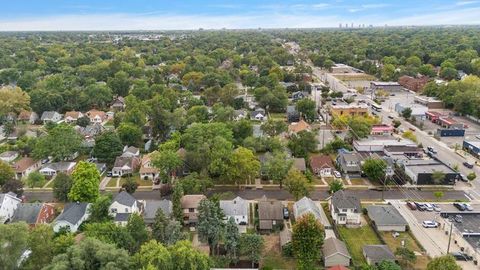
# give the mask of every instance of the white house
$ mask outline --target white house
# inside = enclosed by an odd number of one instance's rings
[[[118,225],[125,226],[131,214],[136,213],[141,213],[141,203],[137,201],[134,197],[127,192],[123,191],[117,194],[109,208],[109,212],[114,218],[114,222]]]
[[[17,198],[16,194],[11,192],[7,192],[9,193],[4,193],[0,194],[0,223],[4,223],[9,222],[12,218],[16,209],[21,202],[21,199]]]
[[[30,173],[35,171],[42,166],[41,165],[41,161],[37,161],[31,158],[27,157],[24,157],[19,160],[15,162],[12,166],[15,172],[15,178],[18,180],[22,179],[23,177],[27,177]]]
[[[53,111],[44,111],[41,117],[41,121],[45,124],[48,122],[59,123],[62,119],[62,115],[57,112]]]
[[[119,156],[121,157],[117,157],[114,163],[114,165],[112,169],[112,176],[115,177],[122,177],[122,176],[131,174],[135,171],[139,164],[139,162],[138,158],[134,157],[125,157]]]
[[[5,162],[9,163],[13,161],[19,156],[18,152],[14,151],[7,151],[0,154],[0,160],[4,161]]]
[[[87,112],[86,111],[87,118],[88,116],[92,124],[93,123],[103,123],[106,119],[107,121],[107,117],[106,112],[93,109]]]
[[[48,177],[56,176],[59,172],[60,173],[70,174],[73,170],[76,164],[76,162],[57,162],[53,163],[47,163],[38,171],[42,174]]]
[[[265,110],[261,108],[258,108],[251,112],[251,119],[254,120],[263,121],[267,118]]]
[[[348,194],[343,190],[341,190],[334,193],[329,201],[329,206],[332,218],[336,224],[345,225],[356,226],[360,225],[361,207],[360,200],[356,197],[352,195]]]
[[[144,180],[148,179],[153,181],[154,180],[159,176],[159,169],[154,167],[152,163],[151,157],[151,153],[143,156],[141,162],[139,173],[140,173],[140,178]]]
[[[62,229],[66,229],[73,233],[77,231],[79,227],[84,221],[88,219],[89,215],[89,210],[92,204],[83,202],[78,202],[74,203],[70,203],[66,204],[62,213],[57,217],[53,223],[53,228],[54,232],[58,232]]]
[[[237,197],[232,200],[220,200],[220,207],[225,215],[226,220],[233,218],[236,224],[241,225],[248,225],[248,212],[249,206],[248,201],[245,200],[240,197]]]

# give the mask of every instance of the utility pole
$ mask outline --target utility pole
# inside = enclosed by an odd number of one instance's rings
[[[451,240],[453,225],[453,221],[454,220],[450,221],[450,226],[449,239],[447,249],[447,255],[449,254],[450,244],[451,244]]]

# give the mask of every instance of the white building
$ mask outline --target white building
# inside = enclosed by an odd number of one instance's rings
[[[248,201],[245,200],[240,197],[237,197],[232,200],[220,200],[220,207],[223,211],[227,220],[231,218],[233,218],[236,224],[241,225],[248,225],[248,216],[249,210],[248,212],[249,206]]]
[[[402,138],[396,138],[392,136],[370,136],[369,138],[354,141],[353,144],[354,149],[358,152],[383,152],[386,147],[396,146],[411,147],[417,147],[416,143],[410,140]]]
[[[62,213],[57,217],[53,223],[53,228],[54,232],[58,232],[63,229],[66,229],[71,232],[75,233],[83,222],[88,219],[89,215],[89,210],[92,204],[83,202],[77,202],[75,203],[70,203],[66,204]]]
[[[332,218],[336,224],[345,225],[360,225],[361,210],[361,206],[360,201],[357,197],[347,194],[345,191],[341,190],[334,193],[329,201],[329,206]]]
[[[16,194],[15,194],[11,192],[7,193],[4,193],[0,194],[0,223],[5,223],[10,221],[14,214],[14,213],[21,201],[19,198],[17,198]]]
[[[133,196],[126,192],[124,191],[117,194],[109,208],[109,212],[114,218],[114,222],[118,225],[122,225],[122,226],[126,225],[131,214],[137,213],[141,213],[141,203],[136,200]]]

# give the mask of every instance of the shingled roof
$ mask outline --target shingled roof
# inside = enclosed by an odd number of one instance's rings
[[[331,203],[333,204],[335,211],[338,211],[338,209],[355,209],[354,212],[359,213],[361,210],[361,206],[360,201],[356,196],[347,194],[344,190],[341,190],[334,193],[331,198]]]
[[[132,195],[125,191],[122,191],[116,195],[113,201],[114,202],[116,202],[122,205],[129,206],[133,206],[136,201],[136,200]]]

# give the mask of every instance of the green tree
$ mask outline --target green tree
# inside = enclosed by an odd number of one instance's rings
[[[179,241],[169,249],[172,256],[172,261],[175,262],[175,269],[180,270],[189,270],[193,269],[200,270],[209,270],[213,265],[211,260],[208,255],[201,252],[194,248],[193,247],[190,241]]]
[[[110,214],[109,210],[112,200],[112,198],[110,194],[106,195],[102,195],[97,198],[92,204],[89,210],[89,215],[90,213],[89,220],[91,222],[102,222],[114,220]]]
[[[105,221],[107,222],[95,223],[85,223],[84,228],[84,232],[85,236],[97,239],[105,243],[113,244],[117,247],[128,251],[133,254],[136,250],[135,240],[129,232],[126,227],[122,226],[118,226],[113,223],[113,221]]]
[[[122,185],[122,189],[126,191],[127,193],[131,194],[135,193],[135,192],[139,185],[134,178],[129,176],[130,177],[127,177],[125,181]]]
[[[90,118],[88,116],[85,116],[78,118],[76,122],[77,125],[82,127],[86,127],[86,126],[90,125],[91,121],[90,123]]]
[[[23,193],[23,182],[19,180],[13,179],[6,181],[1,187],[2,193],[6,193],[11,192],[15,193],[17,196],[21,196]]]
[[[73,183],[70,192],[68,193],[68,197],[70,201],[88,202],[94,202],[99,196],[99,191],[100,175],[97,169],[95,164],[81,161],[77,165],[72,174]]]
[[[329,183],[329,192],[332,194],[340,190],[343,190],[344,188],[342,181],[338,180],[333,180],[333,181]]]
[[[33,151],[33,155],[37,158],[45,158],[49,156],[53,157],[53,159],[57,161],[66,159],[72,157],[75,153],[79,151],[81,146],[82,140],[81,136],[77,133],[73,127],[66,124],[59,124],[49,130],[47,135],[39,138],[35,147]]]
[[[414,142],[417,142],[418,141],[416,135],[410,130],[405,131],[402,135],[402,137],[410,140]]]
[[[143,244],[140,248],[139,252],[135,254],[134,258],[133,258],[139,270],[140,269],[156,269],[173,270],[175,264],[172,259],[170,252],[167,248],[160,243],[154,240],[150,240],[150,241]]]
[[[197,227],[199,238],[203,241],[207,242],[210,248],[210,253],[215,255],[220,237],[223,230],[223,215],[219,205],[215,202],[207,199],[203,199],[200,203],[198,209],[198,222]]]
[[[290,194],[294,196],[295,200],[297,200],[305,196],[308,196],[309,193],[313,188],[312,184],[310,183],[306,177],[306,176],[296,169],[293,168],[288,172],[286,182],[285,180],[285,185]]]
[[[412,113],[412,109],[408,107],[404,109],[401,113],[402,117],[407,120],[411,118]]]
[[[21,223],[3,224],[3,222],[0,222],[0,266],[4,269],[20,269],[18,264],[24,251],[28,248],[28,227],[26,223]]]
[[[293,227],[292,236],[292,246],[294,254],[297,259],[297,268],[301,270],[304,269],[314,269],[317,263],[320,259],[320,252],[323,244],[324,236],[324,229],[321,223],[310,213],[309,213],[297,219]]]
[[[285,180],[287,175],[293,164],[293,160],[287,158],[286,153],[281,151],[275,151],[272,156],[268,158],[264,166],[265,174],[266,172],[267,177],[280,185],[280,188],[282,188],[284,180]]]
[[[409,266],[415,263],[417,258],[414,252],[411,250],[405,247],[399,247],[395,250],[395,254],[400,260],[401,264],[408,267]]]
[[[123,151],[123,146],[121,141],[119,137],[115,131],[107,131],[95,137],[95,143],[92,155],[97,158],[99,161],[107,163],[109,165],[113,165],[115,158],[121,155]]]
[[[53,243],[54,239],[54,233],[51,227],[45,224],[41,224],[36,226],[33,230],[31,230],[28,236],[28,248],[31,252],[26,261],[22,265],[22,269],[40,269],[45,266],[49,264],[52,259],[54,255],[54,247]]]
[[[436,184],[442,184],[444,182],[446,174],[441,171],[433,171],[431,177],[435,185]]]
[[[240,147],[234,150],[230,160],[226,174],[224,177],[238,185],[243,182],[244,184],[252,183],[259,172],[260,168],[260,163],[254,153],[249,149],[242,147]]]
[[[117,130],[118,135],[121,141],[124,145],[132,146],[136,146],[136,147],[140,146],[140,145],[142,141],[142,130],[137,126],[131,123],[129,123],[123,122],[125,123],[121,123]]]
[[[108,79],[107,84],[113,91],[116,95],[121,96],[127,96],[131,85],[131,82],[127,73],[123,71],[118,71],[120,72],[115,73],[114,77]]]
[[[284,132],[286,132],[288,127],[286,123],[284,121],[280,120],[275,120],[271,118],[268,118],[268,120],[264,122],[261,126],[262,131],[268,135],[272,137],[279,135]]]
[[[178,155],[177,151],[166,149],[154,153],[152,156],[152,162],[153,166],[154,166],[160,170],[160,173],[164,179],[166,178],[171,182],[175,171],[183,165],[183,159]]]
[[[0,88],[0,117],[6,116],[8,113],[12,113],[17,114],[24,110],[28,110],[30,105],[30,97],[27,93],[23,91],[18,87],[13,87],[8,86]]]
[[[247,257],[252,263],[252,268],[254,267],[255,263],[258,263],[261,257],[262,252],[264,247],[264,240],[261,235],[255,234],[242,234],[240,238],[240,250],[242,255],[247,256]]]
[[[367,158],[362,166],[362,170],[370,180],[375,182],[378,183],[384,180],[387,166],[387,164],[385,160],[381,159]]]
[[[213,183],[211,179],[206,175],[201,174],[201,175],[195,172],[194,172],[176,182],[181,185],[185,195],[192,194],[204,194],[207,190],[209,188],[213,187]]]
[[[57,255],[62,254],[67,252],[68,248],[74,245],[75,243],[75,238],[73,234],[71,233],[63,233],[65,234],[61,234],[54,238],[52,246],[54,255]]]
[[[125,250],[116,248],[113,244],[104,243],[99,240],[90,238],[86,238],[76,245],[69,247],[66,253],[55,256],[50,264],[43,269],[47,270],[62,269],[78,270],[91,269],[107,270],[110,269],[127,270],[132,269],[132,265],[130,256]]]
[[[443,255],[445,256],[436,257],[431,260],[427,265],[427,270],[461,270],[462,268],[456,263],[455,258],[451,255]]]
[[[33,172],[28,175],[26,180],[27,184],[27,186],[31,188],[36,187],[42,187],[45,183],[45,176],[42,174],[38,172]]]
[[[174,218],[179,222],[183,224],[184,219],[182,206],[181,205],[181,199],[184,195],[183,190],[181,185],[175,185],[173,189],[172,200],[173,211],[172,213]]]
[[[238,258],[240,245],[240,234],[237,225],[232,217],[230,217],[225,226],[224,239],[224,243],[227,256],[230,259],[234,262],[236,262]]]
[[[55,198],[59,201],[63,202],[67,202],[68,200],[68,195],[71,189],[73,182],[72,178],[69,176],[63,173],[58,173],[54,179],[53,182],[53,193]]]
[[[15,177],[15,173],[13,169],[9,164],[5,162],[0,160],[0,186],[3,186],[7,181],[11,180]]]
[[[467,175],[467,179],[470,181],[473,181],[476,177],[476,176],[475,172],[472,172]]]
[[[127,224],[126,227],[127,230],[134,240],[134,246],[131,248],[135,251],[137,251],[143,243],[145,243],[149,238],[149,232],[148,232],[143,219],[139,214],[135,213],[131,214]]]
[[[293,156],[298,157],[302,157],[306,158],[308,154],[309,153],[315,151],[317,148],[317,140],[314,133],[306,131],[302,131],[297,134],[293,134],[290,139],[288,143],[288,146],[292,152]]]
[[[168,246],[172,245],[181,240],[186,239],[186,235],[182,230],[182,225],[176,220],[172,220],[166,217],[161,209],[158,209],[152,227],[152,237],[156,240]]]
[[[392,124],[394,128],[398,128],[401,124],[401,121],[400,121],[396,119],[392,121]]]
[[[305,120],[309,122],[313,122],[315,120],[316,116],[316,109],[317,107],[315,101],[309,99],[305,99],[307,98],[299,100],[296,104],[296,109],[301,113]]]

